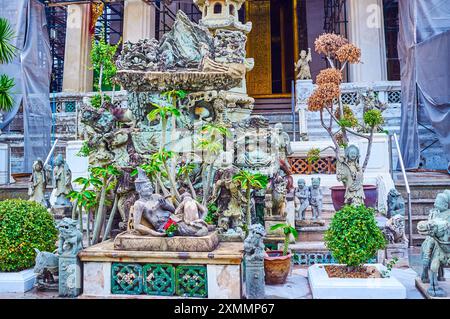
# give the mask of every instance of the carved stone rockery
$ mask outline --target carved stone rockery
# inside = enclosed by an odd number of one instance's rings
[[[449,292],[440,287],[438,281],[445,281],[444,274],[444,267],[450,266],[450,214],[449,197],[444,193],[439,193],[436,198],[433,209],[430,212],[428,220],[419,222],[417,227],[419,234],[427,236],[422,245],[422,257],[423,271],[420,279],[423,284],[429,284],[427,294],[432,297],[447,297]]]

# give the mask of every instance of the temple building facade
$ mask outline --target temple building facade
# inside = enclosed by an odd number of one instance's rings
[[[211,28],[215,24],[219,29],[231,26],[247,33],[246,56],[253,59],[253,69],[247,73],[245,84],[248,96],[255,98],[253,113],[266,115],[271,124],[281,122],[293,141],[301,140],[305,135],[311,140],[317,140],[326,135],[319,123],[317,115],[310,112],[299,113],[299,97],[295,90],[296,77],[295,66],[301,51],[311,50],[310,70],[313,82],[321,69],[327,67],[327,61],[315,52],[314,40],[323,33],[334,33],[343,35],[362,50],[362,63],[345,67],[342,102],[349,105],[359,106],[359,93],[369,90],[375,91],[377,99],[389,106],[384,113],[385,121],[384,128],[390,133],[399,133],[401,118],[401,79],[397,45],[399,29],[399,0],[153,0],[91,1],[49,0],[44,2],[52,57],[50,96],[54,121],[53,140],[58,139],[57,152],[63,152],[66,147],[65,141],[77,139],[79,133],[79,118],[78,111],[84,99],[93,95],[93,84],[97,82],[98,75],[93,72],[90,63],[90,52],[93,37],[100,38],[111,44],[134,42],[144,38],[161,39],[172,27],[178,10],[184,11],[189,18],[196,22],[202,19]],[[442,147],[419,103],[417,118],[421,151],[420,168],[447,170],[448,162],[442,152]],[[22,117],[16,116],[0,137],[0,142],[8,142],[11,148],[11,171],[21,171],[23,147],[20,137],[23,132]],[[393,146],[392,167],[397,167],[397,154]],[[126,92],[120,91],[114,94],[126,102]]]

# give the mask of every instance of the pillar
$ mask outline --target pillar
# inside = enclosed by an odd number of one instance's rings
[[[93,73],[90,69],[90,60],[91,38],[89,34],[90,16],[90,4],[74,4],[67,6],[67,19],[66,34],[65,55],[64,64],[63,87],[63,91],[76,92],[87,92],[92,91],[93,77]]]
[[[141,39],[148,38],[155,38],[155,21],[156,23],[155,7],[152,5],[141,0],[125,0],[124,4],[123,39],[124,42],[128,41],[135,42]]]
[[[383,4],[383,0],[348,0],[348,20],[349,40],[363,51],[361,59],[363,63],[350,66],[350,82],[363,82],[382,81],[387,80],[386,52],[384,31]]]

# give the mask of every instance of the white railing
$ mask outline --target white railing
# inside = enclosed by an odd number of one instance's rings
[[[404,165],[403,158],[401,152],[397,136],[395,133],[393,134],[396,148],[398,153],[398,157],[405,184],[406,191],[408,195],[408,217],[409,233],[408,231],[409,239],[409,246],[412,247],[413,243],[413,233],[412,226],[413,228],[412,219],[412,212],[411,197],[411,193],[409,183],[407,178],[406,171]]]

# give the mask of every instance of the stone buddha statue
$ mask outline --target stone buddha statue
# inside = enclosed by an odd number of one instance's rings
[[[128,224],[129,231],[135,232],[141,235],[154,236],[160,237],[167,236],[163,228],[166,223],[169,219],[171,214],[175,212],[174,206],[166,199],[162,195],[154,193],[154,188],[145,173],[141,168],[138,168],[138,176],[135,182],[135,188],[139,195],[139,198],[130,209],[129,226]]]

